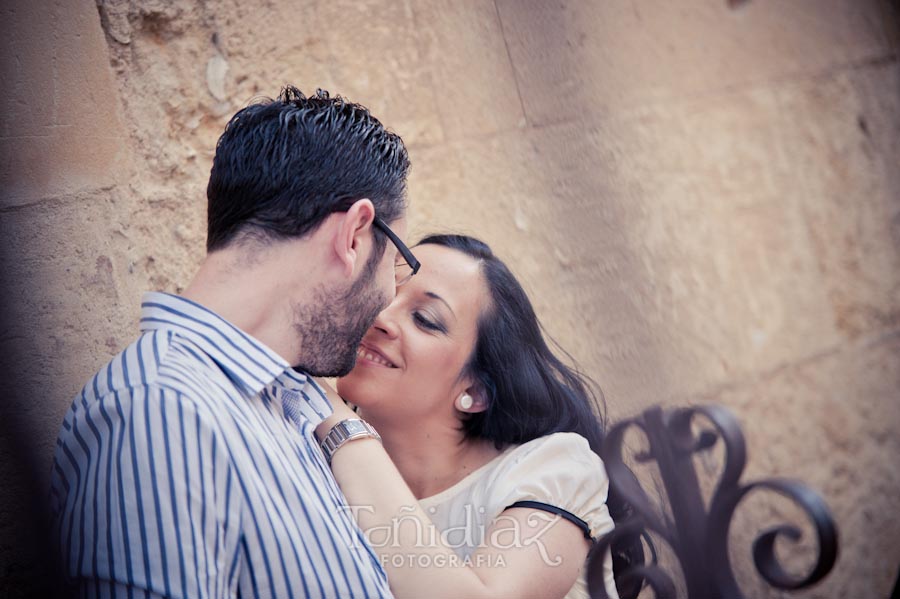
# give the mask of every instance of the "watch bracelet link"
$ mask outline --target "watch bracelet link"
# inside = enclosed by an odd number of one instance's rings
[[[356,439],[367,438],[373,438],[381,441],[381,437],[373,427],[363,420],[359,419],[346,419],[335,424],[320,442],[320,446],[326,458],[327,463],[330,465],[334,454],[338,449],[348,442]]]

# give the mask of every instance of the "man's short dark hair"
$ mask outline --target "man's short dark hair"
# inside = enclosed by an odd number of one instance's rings
[[[208,224],[207,251],[214,251],[247,236],[262,241],[301,237],[313,231],[332,213],[347,210],[357,200],[367,198],[373,202],[377,216],[389,223],[400,217],[405,210],[406,180],[409,168],[408,154],[400,137],[389,131],[364,107],[322,90],[308,98],[294,86],[286,86],[276,100],[269,99],[246,107],[233,116],[218,141],[208,186]],[[380,233],[376,235],[376,252],[381,255],[386,240]]]

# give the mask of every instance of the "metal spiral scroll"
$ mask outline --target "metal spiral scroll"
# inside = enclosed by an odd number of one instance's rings
[[[611,428],[603,444],[602,453],[611,484],[633,508],[633,515],[596,543],[588,560],[588,584],[592,599],[608,599],[603,583],[603,559],[607,549],[621,539],[649,532],[671,547],[680,564],[689,597],[743,597],[732,570],[728,548],[728,531],[736,508],[747,494],[757,489],[772,491],[790,499],[806,512],[815,530],[818,542],[818,554],[812,569],[804,576],[793,576],[784,569],[775,554],[775,544],[778,537],[795,543],[801,539],[801,529],[788,523],[764,530],[752,544],[755,567],[768,584],[779,589],[794,590],[811,586],[826,576],[836,561],[838,544],[836,527],[827,506],[818,494],[797,481],[775,478],[740,484],[739,480],[746,463],[746,450],[743,435],[735,417],[725,407],[712,405],[665,411],[658,407],[651,408],[638,417],[618,424]],[[657,461],[673,519],[660,515],[623,460],[623,443],[626,432],[633,427],[640,429],[648,440],[649,450],[634,457],[640,462]],[[636,583],[649,585],[657,597],[672,598],[677,592],[671,576],[657,563],[655,556],[651,563],[635,565],[623,572],[616,572],[620,586]],[[721,439],[725,445],[724,467],[706,510],[693,462],[694,453],[711,449]],[[694,435],[691,424],[698,413],[714,426]]]

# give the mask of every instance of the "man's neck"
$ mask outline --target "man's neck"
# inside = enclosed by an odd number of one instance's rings
[[[293,316],[295,308],[312,299],[315,286],[321,282],[321,273],[315,265],[317,261],[311,257],[308,264],[297,264],[293,257],[285,255],[290,249],[280,245],[260,249],[265,255],[248,256],[243,249],[225,249],[208,254],[192,281],[182,294],[186,298],[201,304],[267,346],[292,365],[302,353],[299,337],[293,329]],[[286,268],[285,264],[292,264],[294,268]]]

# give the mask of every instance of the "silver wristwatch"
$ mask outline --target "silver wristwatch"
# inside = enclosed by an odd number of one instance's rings
[[[381,437],[372,426],[363,420],[359,419],[346,419],[334,425],[328,433],[322,440],[320,445],[323,452],[329,465],[335,452],[343,445],[352,440],[360,438],[374,438],[381,441]]]

